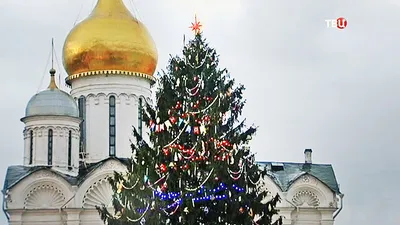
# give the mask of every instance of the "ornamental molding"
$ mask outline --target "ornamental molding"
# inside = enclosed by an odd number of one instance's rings
[[[97,170],[102,171],[125,171],[126,169],[126,168],[121,162],[114,160],[110,160],[108,161],[107,161]]]
[[[300,180],[304,183],[309,183],[310,181],[310,176],[309,175],[305,175],[301,177],[303,178]]]
[[[47,178],[57,179],[58,180],[59,178],[60,177],[53,172],[46,170],[40,170],[42,171],[38,171],[31,175],[32,178],[36,180],[36,179]]]
[[[47,184],[41,184],[34,187],[30,189],[30,190],[26,195],[24,201],[24,208],[27,209],[40,209],[59,208],[65,203],[66,199],[65,195],[64,194],[61,189],[54,184],[50,183],[45,183]]]
[[[299,191],[293,196],[292,201],[296,206],[309,207],[316,207],[320,205],[320,200],[317,195],[313,191],[309,190],[303,190]]]
[[[29,183],[37,182],[41,183],[46,182],[50,182],[58,184],[64,191],[66,191],[70,190],[71,187],[69,183],[62,177],[56,173],[52,171],[44,169],[42,169],[40,170],[35,172],[27,177],[28,178],[32,181]]]
[[[99,179],[94,182],[86,191],[82,200],[82,207],[85,208],[94,208],[97,206],[101,206],[103,205],[108,206],[112,206],[113,192],[111,185],[109,183],[108,179],[109,175]]]
[[[69,131],[72,131],[72,136],[75,137],[79,137],[79,127],[67,126],[54,126],[50,125],[46,126],[41,125],[39,126],[32,126],[26,127],[25,131],[24,129],[24,134],[26,137],[30,137],[30,131],[33,130],[33,137],[38,136],[38,137],[42,137],[44,135],[48,135],[48,132],[51,128],[53,131],[53,137],[57,137],[58,136],[62,137],[67,136],[69,135]]]
[[[112,91],[111,91],[107,93],[103,92],[100,92],[95,94],[91,93],[86,95],[81,95],[78,97],[73,98],[77,101],[78,101],[79,97],[85,97],[86,101],[86,105],[89,106],[93,104],[95,105],[99,105],[101,101],[104,104],[108,105],[109,103],[109,97],[111,96],[115,96],[116,98],[116,104],[135,105],[137,105],[139,101],[139,98],[141,98],[147,102],[152,104],[152,100],[150,97],[146,97],[142,95],[133,94],[133,93],[129,94],[125,93],[119,93]]]

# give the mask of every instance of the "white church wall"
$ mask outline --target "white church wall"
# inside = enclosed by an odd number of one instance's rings
[[[25,178],[9,190],[7,202],[7,208],[11,210],[16,209],[37,209],[56,208],[62,206],[67,200],[73,196],[74,191],[71,185],[58,175],[52,172],[45,170],[40,170],[36,172]]]
[[[335,201],[334,196],[334,192],[330,189],[323,183],[313,176],[305,174],[298,178],[290,187],[288,193],[288,197],[295,205],[304,204],[304,206],[315,207],[332,207],[337,205],[333,203]]]
[[[333,191],[324,184],[319,180],[313,176],[306,174],[298,178],[290,187],[286,194],[286,198],[290,203],[294,205],[290,216],[292,221],[292,225],[332,225],[334,221],[333,218],[333,213],[337,210],[336,197]]]
[[[132,126],[137,126],[138,116],[138,100],[140,95],[147,99],[151,98],[150,82],[144,78],[119,75],[97,75],[84,77],[72,81],[72,89],[71,94],[77,101],[79,97],[83,96],[87,99],[86,104],[86,150],[87,154],[86,162],[90,163],[100,161],[109,156],[109,97],[112,95],[116,97],[116,157],[129,157],[131,154],[130,142],[132,130]]]
[[[111,199],[113,193],[110,185],[107,180],[107,177],[112,177],[115,171],[121,172],[126,171],[126,166],[120,162],[116,160],[109,160],[102,165],[91,173],[79,187],[74,198],[74,206],[80,208],[84,207],[89,208],[93,208],[97,204],[104,204],[106,205],[110,203]],[[97,193],[97,195],[94,194]]]
[[[61,177],[54,173],[44,170],[39,171],[26,178],[20,182],[9,191],[10,197],[7,206],[10,216],[10,224],[14,225],[37,224],[37,218],[43,217],[41,225],[54,224],[81,225],[87,225],[102,224],[98,213],[94,206],[103,204],[111,207],[112,196],[113,192],[107,178],[113,175],[114,171],[122,172],[126,170],[126,166],[117,160],[108,160],[102,165],[92,171],[79,187],[70,185]],[[270,192],[266,200],[277,194],[281,196],[282,200],[278,205],[279,215],[284,217],[283,222],[284,225],[333,225],[333,214],[338,208],[329,203],[334,199],[334,193],[325,185],[313,176],[307,175],[303,175],[292,184],[287,192],[283,192],[270,177],[266,177],[261,184],[265,190]],[[23,223],[20,221],[26,221],[29,223]],[[60,206],[64,206],[62,210]]]
[[[24,147],[24,165],[29,165],[30,151],[30,131],[33,130],[33,150],[32,165],[48,165],[48,150],[49,130],[53,130],[53,142],[52,167],[57,170],[66,174],[75,175],[78,173],[79,159],[78,151],[79,141],[79,127],[80,119],[63,116],[34,116],[36,117],[25,118],[24,141],[25,146]],[[68,147],[69,131],[71,131],[71,159],[72,169],[68,169]]]

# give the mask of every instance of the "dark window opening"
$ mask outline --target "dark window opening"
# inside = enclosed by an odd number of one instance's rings
[[[29,155],[29,164],[31,165],[33,162],[33,132],[31,129],[30,134],[30,140]]]
[[[86,150],[86,109],[86,100],[84,96],[81,96],[78,100],[79,116],[82,120],[81,124],[80,125],[80,133],[79,152],[80,158],[82,158]]]
[[[142,135],[143,129],[142,125],[143,119],[143,105],[142,98],[139,98],[138,113],[138,131],[139,135],[143,136]]]
[[[72,157],[71,159],[72,155],[72,133],[73,132],[69,131],[68,142],[68,169],[71,170],[72,168]]]
[[[110,96],[109,101],[109,156],[115,156],[116,154],[116,147],[115,149],[116,143],[116,109],[115,98],[114,96]]]
[[[48,132],[48,165],[52,165],[53,157],[53,131],[51,128]]]

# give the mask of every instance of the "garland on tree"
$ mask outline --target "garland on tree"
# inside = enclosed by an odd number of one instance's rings
[[[150,132],[149,145],[134,128],[132,132],[137,142],[131,145],[133,153],[126,173],[116,173],[110,180],[114,194],[113,198],[114,214],[105,207],[97,207],[103,220],[110,225],[135,224],[180,224],[184,225],[201,224],[207,225],[216,224],[236,225],[259,224],[282,224],[282,218],[272,222],[272,216],[277,215],[276,204],[281,199],[277,195],[263,205],[262,201],[269,193],[261,191],[259,183],[266,174],[261,171],[255,162],[255,158],[248,147],[248,143],[257,130],[253,127],[246,128],[244,121],[238,121],[245,103],[242,97],[243,85],[235,86],[226,69],[218,70],[218,57],[215,50],[209,47],[200,33],[196,32],[195,38],[184,47],[183,57],[171,57],[167,71],[163,71],[158,81],[157,100],[155,109],[148,103],[144,109],[143,118]]]

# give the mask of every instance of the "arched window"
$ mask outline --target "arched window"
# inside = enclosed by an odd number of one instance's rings
[[[114,96],[110,96],[109,101],[109,156],[115,156],[116,154],[116,147],[115,149],[116,143],[116,109],[115,98]]]
[[[80,125],[80,138],[79,149],[80,157],[82,157],[84,152],[85,152],[86,146],[86,121],[85,123],[86,117],[86,100],[84,96],[81,96],[78,100],[79,116],[82,120],[82,121]]]
[[[31,129],[30,134],[30,140],[29,155],[29,164],[32,164],[33,162],[33,132]]]
[[[68,142],[68,169],[72,169],[72,158],[71,160],[72,154],[72,133],[73,132],[69,131]]]
[[[52,165],[53,155],[53,130],[51,129],[49,129],[48,134],[48,165]]]
[[[141,136],[142,136],[142,132],[143,128],[142,129],[143,113],[143,103],[142,98],[139,98],[138,113],[138,131]]]

